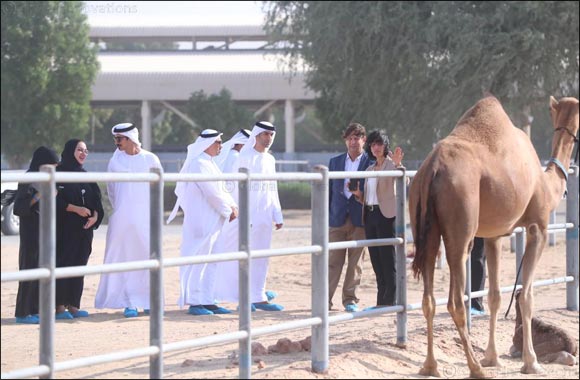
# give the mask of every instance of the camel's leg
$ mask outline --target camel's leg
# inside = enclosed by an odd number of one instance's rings
[[[536,224],[528,225],[526,247],[522,264],[522,290],[520,294],[520,307],[522,318],[522,327],[523,337],[522,356],[524,364],[521,370],[522,373],[529,374],[545,374],[544,370],[539,364],[533,346],[531,330],[531,324],[534,302],[532,288],[532,284],[537,264],[541,256],[547,237],[547,231],[545,227],[541,228]]]
[[[488,377],[476,359],[471,343],[467,329],[466,320],[466,311],[463,299],[465,284],[465,264],[467,260],[467,248],[472,237],[465,236],[462,243],[460,236],[454,236],[449,240],[444,234],[444,239],[446,247],[448,265],[450,269],[450,283],[449,298],[447,307],[449,312],[453,319],[461,339],[466,357],[468,366],[470,370],[470,377],[477,378],[481,378]]]
[[[434,355],[433,322],[436,309],[436,304],[433,289],[435,262],[440,242],[440,237],[439,230],[436,225],[432,225],[426,246],[427,251],[426,253],[427,257],[423,274],[424,292],[422,302],[422,308],[424,316],[427,322],[427,329],[428,347],[427,356],[423,365],[419,373],[425,376],[429,376],[442,377],[437,369],[438,365]]]
[[[497,366],[501,366],[496,348],[495,340],[495,336],[497,324],[497,315],[501,304],[500,283],[499,279],[501,251],[501,238],[484,239],[484,249],[487,263],[488,283],[489,288],[488,299],[488,304],[490,312],[490,325],[488,343],[483,360],[481,361],[481,365],[485,367]]]

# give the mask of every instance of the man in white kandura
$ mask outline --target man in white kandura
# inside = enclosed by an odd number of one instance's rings
[[[107,186],[109,199],[113,209],[108,224],[104,264],[143,260],[148,260],[150,256],[150,209],[149,182],[109,182]],[[143,308],[146,314],[149,312],[150,302],[149,288],[150,284],[149,270],[134,271],[102,274],[95,299],[95,308],[124,308],[124,316],[128,318],[138,316],[138,308]],[[157,156],[141,147],[138,130],[132,123],[124,123],[113,126],[112,131],[117,149],[108,163],[108,171],[126,173],[150,172],[151,168],[163,169]]]
[[[177,201],[169,218],[168,223],[174,218],[179,208],[183,209],[184,215],[181,251],[183,257],[191,256],[208,255],[214,253],[214,246],[223,227],[234,220],[238,214],[238,207],[231,195],[227,192],[224,181],[178,182],[176,188]],[[216,263],[204,263],[180,267],[180,296],[178,302],[179,306],[189,305],[188,313],[194,315],[228,314],[232,312],[215,304]],[[180,173],[223,174],[213,160],[220,152],[222,142],[220,133],[212,129],[205,129],[193,144],[189,145],[187,157]]]
[[[269,249],[272,237],[272,223],[274,223],[277,230],[283,227],[283,220],[276,181],[252,181],[250,191],[250,221],[251,225],[250,246],[251,250]],[[274,141],[275,133],[275,128],[271,123],[262,121],[255,124],[247,142],[241,150],[237,164],[233,165],[232,172],[238,172],[239,167],[247,168],[250,173],[262,173],[266,174],[275,173],[275,158],[267,151]],[[269,264],[269,258],[262,258],[252,260],[250,292],[250,299],[252,303],[252,310],[280,311],[284,309],[282,305],[268,302],[275,293],[265,291],[266,278]],[[222,279],[216,283],[216,298],[226,301],[239,302],[238,274],[238,262],[232,264],[224,263],[220,264],[220,273],[218,277]],[[216,252],[231,252],[238,251],[237,228],[226,228],[219,240]]]
[[[222,144],[222,149],[220,153],[214,160],[223,173],[232,173],[234,168],[237,168],[240,151],[247,142],[251,133],[252,132],[246,129],[241,129],[229,140]]]

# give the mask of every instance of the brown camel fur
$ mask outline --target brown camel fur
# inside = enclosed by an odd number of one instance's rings
[[[533,347],[539,361],[545,363],[555,363],[572,366],[576,364],[576,356],[578,352],[578,348],[574,339],[564,330],[556,326],[543,321],[539,318],[533,317],[531,323]],[[516,324],[513,339],[513,345],[510,349],[510,353],[512,357],[521,357],[523,344],[523,333],[521,313],[519,304],[520,290],[516,295]]]
[[[447,308],[457,328],[464,348],[471,377],[488,377],[482,366],[500,366],[495,343],[497,316],[500,305],[499,268],[502,236],[511,234],[515,227],[521,226],[527,228],[527,243],[522,265],[523,290],[521,296],[523,338],[523,373],[543,373],[532,347],[531,324],[533,304],[532,284],[535,270],[545,244],[550,211],[556,207],[562,197],[566,184],[564,173],[552,161],[543,173],[538,157],[528,136],[522,131],[514,126],[497,99],[490,96],[479,101],[463,115],[449,136],[439,142],[424,161],[411,184],[409,198],[409,209],[416,251],[413,266],[415,277],[423,277],[424,287],[422,306],[427,323],[428,343],[427,357],[419,374],[440,376],[433,351],[433,320],[435,312],[435,299],[433,293],[433,280],[436,254],[442,237],[445,245],[447,262],[450,270],[450,287]],[[471,242],[475,236],[484,237],[489,281],[489,294],[490,324],[488,344],[481,365],[476,361],[466,326],[466,313],[463,298],[465,282],[465,265]],[[550,110],[554,127],[551,157],[560,161],[567,171],[579,123],[579,104],[576,98],[563,98],[559,102],[550,97]]]

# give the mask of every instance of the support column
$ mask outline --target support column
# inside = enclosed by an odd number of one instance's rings
[[[285,153],[295,153],[295,112],[292,100],[287,99],[285,102],[285,110],[284,114],[285,122]]]
[[[150,103],[147,99],[142,101],[141,112],[142,125],[141,134],[141,139],[142,147],[147,150],[151,151],[152,141],[151,118],[151,108]]]
[[[573,227],[566,230],[566,276],[572,276],[574,281],[566,283],[567,310],[575,311],[579,311],[579,247],[578,243],[579,229],[579,166],[572,165],[570,168],[574,171],[569,176],[567,184],[568,192],[568,197],[566,203],[566,223],[573,223]]]

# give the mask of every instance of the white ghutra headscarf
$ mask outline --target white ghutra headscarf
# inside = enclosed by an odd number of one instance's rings
[[[241,150],[240,155],[254,148],[256,141],[256,136],[263,132],[268,131],[273,132],[272,141],[273,145],[276,133],[276,129],[274,125],[268,122],[264,121],[258,121],[254,126],[248,139],[248,141]],[[266,152],[269,150],[267,148]]]
[[[218,166],[222,171],[224,165],[231,150],[236,144],[240,144],[245,145],[248,141],[251,131],[246,129],[242,129],[236,133],[233,137],[222,145],[222,149],[219,155],[213,159],[214,161]]]
[[[141,148],[141,144],[139,140],[139,133],[136,127],[131,123],[121,123],[114,126],[111,131],[113,135],[122,135],[127,137],[137,145]]]

